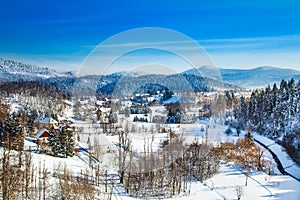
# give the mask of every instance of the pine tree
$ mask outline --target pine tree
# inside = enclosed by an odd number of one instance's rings
[[[236,118],[238,121],[238,126],[248,123],[249,127],[258,132],[272,138],[279,138],[280,142],[287,150],[291,156],[297,160],[295,155],[300,146],[298,141],[300,129],[300,82],[295,83],[294,78],[289,81],[282,80],[279,89],[276,84],[274,84],[272,90],[270,86],[263,90],[253,92],[248,102],[243,102],[244,98],[241,98],[240,107],[234,111]],[[246,104],[247,110],[243,109]]]
[[[247,117],[247,103],[244,96],[243,95],[240,99],[240,106],[238,110],[234,112],[236,113],[236,119],[238,119],[238,125],[237,130],[238,128],[238,133],[239,135],[239,131],[245,129],[246,126],[246,122],[250,119],[248,118]]]
[[[27,112],[27,132],[30,136],[31,135],[33,134],[35,130],[34,125],[34,120],[35,120],[37,116],[36,113],[37,115],[36,111],[30,110],[31,111]]]
[[[73,156],[74,156],[74,141],[72,132],[65,127],[61,127],[59,130],[59,137],[58,135],[59,141],[58,147],[59,149],[59,153],[63,155],[64,157]]]
[[[75,143],[73,138],[73,134],[72,131],[71,131],[67,129],[65,130],[66,134],[66,156],[70,156],[70,157],[74,156],[74,143]]]
[[[60,144],[57,132],[55,131],[53,127],[52,127],[49,132],[48,143],[51,148],[53,155],[57,156],[59,152],[59,142]]]
[[[294,79],[291,79],[288,83],[288,87],[287,91],[288,97],[288,116],[290,117],[294,116],[296,109],[296,96],[295,98],[296,94],[296,87]]]
[[[60,127],[59,130],[58,136],[59,140],[58,146],[59,150],[59,153],[65,157],[66,157],[66,135],[64,129],[64,127]]]
[[[8,148],[15,149],[20,151],[24,149],[24,134],[21,126],[18,120],[15,115],[16,114],[12,114],[8,116],[7,116],[4,122],[4,126],[3,130],[4,134],[4,140],[6,140],[6,145]]]

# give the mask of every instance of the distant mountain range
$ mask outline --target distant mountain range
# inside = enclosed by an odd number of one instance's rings
[[[32,81],[50,79],[61,78],[65,78],[74,76],[75,75],[71,72],[61,73],[51,69],[38,67],[36,66],[21,63],[16,61],[10,60],[5,60],[0,58],[0,82],[11,81],[20,81],[18,80]]]
[[[269,84],[271,85],[279,82],[283,79],[288,80],[292,78],[296,80],[300,80],[300,71],[295,70],[291,69],[285,69],[267,66],[264,66],[251,69],[228,69],[211,67],[207,66],[205,66],[195,69],[188,70],[182,73],[189,74],[199,74],[202,76],[224,81],[224,82],[243,87],[248,88],[264,87]]]
[[[0,59],[0,82],[32,81],[38,81],[49,84],[58,88],[62,91],[69,93],[84,95],[101,94],[129,95],[133,93],[147,92],[155,90],[159,90],[165,87],[167,87],[174,92],[187,91],[191,91],[191,90],[200,92],[216,90],[217,89],[233,88],[233,85],[225,84],[217,80],[192,74],[181,74],[181,73],[169,75],[160,74],[144,74],[136,72],[120,72],[107,75],[99,75],[77,76],[76,73],[70,72],[59,72],[46,68],[42,68],[10,60],[6,60]]]
[[[39,81],[51,84],[57,87],[63,91],[73,92],[74,84],[77,88],[85,88],[84,91],[100,91],[102,92],[106,90],[112,92],[118,81],[122,81],[123,86],[130,87],[132,86],[132,81],[139,82],[140,85],[150,83],[153,85],[160,83],[169,85],[170,87],[177,88],[181,85],[177,80],[184,78],[195,90],[200,91],[222,88],[229,88],[234,86],[248,88],[262,87],[275,82],[279,82],[283,79],[287,80],[293,78],[296,80],[300,80],[300,71],[288,69],[284,69],[272,67],[260,67],[252,69],[227,69],[205,66],[195,69],[191,69],[178,74],[168,75],[149,75],[134,73],[121,72],[108,75],[92,75],[79,77],[73,72],[58,72],[54,70],[46,68],[41,68],[36,66],[25,64],[11,60],[5,60],[0,58],[0,82],[27,81]],[[125,88],[121,88],[122,92]],[[226,84],[222,84],[223,81]]]

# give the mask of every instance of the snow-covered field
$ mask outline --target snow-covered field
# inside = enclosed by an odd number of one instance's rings
[[[219,173],[213,177],[203,182],[190,182],[190,190],[184,194],[171,198],[176,200],[205,199],[237,199],[237,188],[239,187],[242,192],[242,199],[284,199],[295,200],[300,199],[300,182],[289,176],[280,174],[279,170],[275,170],[275,175],[267,175],[266,173],[257,171],[251,171],[247,181],[247,186],[245,186],[247,177],[246,175],[239,166],[232,163],[221,162],[220,165]],[[94,135],[99,138],[104,149],[110,149],[110,153],[106,151],[103,155],[101,165],[112,173],[117,173],[117,160],[116,153],[118,149],[117,145],[118,141],[118,137],[104,134],[96,134],[94,129],[90,124],[81,124],[85,128],[81,136],[83,144],[87,141],[87,138],[93,139]],[[130,137],[132,141],[133,148],[138,152],[143,152],[146,145],[153,144],[153,149],[157,149],[160,142],[164,139],[168,137],[166,133],[158,133],[152,134],[149,132],[144,132],[140,134],[131,132]],[[216,144],[223,141],[236,141],[238,137],[236,136],[227,136],[224,132],[224,126],[209,123],[208,138],[211,143]],[[169,125],[171,129],[185,134],[185,141],[190,142],[195,139],[195,136],[202,140],[205,134],[199,135],[199,129],[202,125],[196,124],[192,125],[184,124],[179,125]],[[116,192],[124,190],[120,188],[113,194],[113,199],[137,199],[122,192]],[[264,149],[267,159],[271,160],[276,169],[276,163],[268,151]],[[149,127],[155,125],[150,123],[138,123],[138,126]],[[267,145],[274,145],[274,142],[268,141]],[[152,135],[154,136],[154,140],[152,142]],[[265,138],[261,140],[266,140]]]
[[[236,190],[239,186],[241,189],[242,195],[241,199],[247,199],[251,200],[255,199],[283,199],[296,200],[300,199],[300,183],[294,179],[288,176],[278,175],[268,175],[262,172],[254,171],[251,172],[248,178],[245,174],[240,168],[240,167],[232,163],[221,162],[220,166],[219,173],[213,177],[203,182],[191,182],[187,194],[175,196],[170,199],[179,200],[189,200],[202,199],[206,200],[223,199],[237,199],[237,194]],[[123,193],[113,195],[113,199],[133,200],[138,199],[127,195]],[[247,185],[245,187],[246,180],[247,179]]]
[[[189,190],[182,194],[174,197],[171,199],[180,200],[209,199],[237,199],[237,187],[242,194],[241,199],[283,199],[296,200],[300,199],[300,182],[290,176],[282,175],[276,169],[274,175],[267,175],[266,173],[257,171],[251,171],[248,178],[245,173],[237,164],[222,161],[220,164],[219,173],[211,178],[203,182],[189,182]],[[118,136],[109,135],[103,134],[99,127],[87,122],[79,121],[75,121],[75,124],[83,130],[80,136],[80,141],[75,144],[83,148],[88,148],[93,145],[96,139],[102,151],[100,164],[102,172],[107,170],[111,176],[117,175],[118,166],[117,162],[118,142]],[[63,169],[63,166],[67,166],[71,173],[78,174],[83,171],[90,169],[90,156],[84,151],[79,151],[77,155],[71,158],[59,158],[47,155],[32,153],[32,158],[34,163],[40,163],[47,167],[48,171],[52,172],[58,168]],[[151,126],[155,126],[155,124],[149,123],[134,123],[139,127],[143,127],[145,131],[138,133],[130,133],[129,135],[135,152],[144,152],[145,147],[152,145],[153,150],[158,149],[162,141],[168,137],[168,133],[150,133]],[[202,122],[193,124],[182,124],[178,125],[170,124],[165,126],[175,131],[182,134],[184,138],[185,143],[189,143],[198,138],[201,143],[205,137],[206,126]],[[255,139],[259,140],[275,152],[284,165],[285,170],[291,170],[291,173],[298,175],[300,172],[298,166],[293,163],[286,153],[273,142],[259,135],[255,135]],[[226,141],[235,141],[239,138],[236,136],[227,136],[224,132],[224,127],[220,125],[208,122],[208,139],[210,143],[215,144]],[[129,200],[138,199],[126,194],[122,185],[115,183],[112,199],[122,199]],[[35,144],[27,140],[24,145],[32,150],[36,148]],[[271,160],[276,168],[275,162],[270,154],[265,149],[265,157]],[[205,126],[205,130],[199,131]],[[98,199],[104,198],[100,195]],[[53,178],[48,181],[55,181]],[[247,187],[245,185],[247,179]]]

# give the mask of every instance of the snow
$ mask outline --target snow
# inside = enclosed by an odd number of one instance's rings
[[[274,144],[270,146],[269,145],[269,149],[276,154],[286,172],[290,173],[292,175],[300,180],[300,167],[296,164],[293,161],[290,157],[286,152],[283,147],[277,144]]]
[[[261,135],[256,134],[254,133],[253,135],[254,139],[258,140],[259,141],[265,145],[265,146],[269,147],[271,145],[275,144],[274,140],[272,140],[268,138]]]
[[[256,171],[250,172],[247,182],[247,186],[245,186],[246,180],[246,176],[244,172],[235,164],[221,163],[220,166],[219,173],[212,178],[204,182],[212,188],[225,199],[236,199],[236,194],[235,190],[236,186],[242,186],[244,194],[243,193],[242,199],[300,199],[300,183],[294,179],[288,176],[271,176],[264,174],[266,173]]]
[[[164,101],[163,102],[164,104],[175,103],[180,102],[181,98],[178,96],[172,96],[171,98]]]
[[[219,173],[211,178],[202,183],[194,181],[190,182],[187,191],[169,199],[177,200],[212,199],[237,199],[236,190],[237,186],[241,186],[243,192],[242,199],[283,199],[296,200],[300,198],[300,183],[289,176],[283,175],[267,175],[266,173],[257,171],[251,171],[247,183],[245,187],[246,177],[245,173],[238,165],[231,163],[227,163],[223,161],[220,164]],[[83,127],[83,131],[81,134],[81,142],[76,142],[77,146],[83,149],[88,147],[86,141],[89,136],[93,145],[93,138],[97,138],[101,147],[104,151],[101,157],[101,165],[103,170],[107,170],[110,175],[117,174],[118,166],[117,162],[118,142],[118,136],[107,135],[100,133],[96,134],[97,130],[93,124],[81,121],[74,121],[77,126]],[[59,158],[47,155],[33,153],[33,162],[47,166],[48,170],[52,172],[60,167],[62,171],[65,164],[73,174],[79,174],[80,172],[88,169],[90,160],[86,151],[80,151],[76,156],[67,158]],[[136,152],[144,152],[144,144],[152,143],[153,149],[158,148],[159,143],[169,135],[166,133],[155,133],[153,143],[152,136],[149,132],[143,132],[138,134],[134,133],[129,134],[134,148]],[[210,124],[208,131],[212,141],[219,137],[220,141],[227,140],[234,140],[239,137],[233,136],[226,136],[223,131],[224,127],[213,124],[209,122],[204,125]],[[116,183],[113,192],[112,199],[136,200],[139,199],[126,194],[122,185]],[[203,123],[180,125],[171,124],[167,126],[177,131],[189,130],[190,134],[195,133],[200,126],[203,126]],[[30,139],[25,139],[25,146],[34,150],[35,144],[30,141]],[[148,123],[140,123],[140,125],[149,127],[154,124]],[[162,199],[160,198],[152,198],[155,199]]]
[[[68,119],[62,116],[58,115],[57,115],[58,122],[59,121],[66,121]]]
[[[275,143],[274,141],[267,138],[263,136],[256,134],[252,135],[255,139],[256,140],[267,146],[278,158],[282,165],[285,171],[289,173],[295,177],[300,180],[300,168],[290,157],[285,150],[281,145]]]
[[[48,132],[48,130],[46,129],[42,129],[36,134],[35,139],[38,139],[44,132]]]
[[[267,175],[266,173],[257,171],[251,171],[247,186],[245,186],[246,176],[245,174],[239,166],[232,163],[221,162],[220,165],[219,173],[213,177],[203,182],[190,182],[190,193],[183,193],[170,199],[179,200],[210,199],[236,199],[236,187],[240,185],[243,189],[243,195],[241,199],[284,199],[295,200],[300,198],[300,183],[289,176],[276,173],[278,175]],[[224,133],[225,127],[208,121],[206,123],[184,124],[168,124],[167,127],[178,132],[185,132],[185,142],[190,142],[195,139],[195,135],[199,132],[199,128],[204,125],[209,125],[208,132],[210,141],[216,144],[222,141],[235,141],[240,137],[234,136],[228,136]],[[109,135],[97,134],[103,148],[109,148],[112,153],[105,153],[102,157],[102,161],[101,165],[111,173],[116,173],[117,168],[116,155],[115,155],[118,149],[118,137]],[[149,146],[146,144],[152,143],[153,150],[157,148],[160,141],[167,137],[167,133],[155,133],[153,143],[152,140],[152,136],[150,132],[140,132],[139,134],[135,133],[130,133],[129,136],[131,138],[133,146],[135,152],[144,152],[144,145]],[[125,190],[119,185],[113,195],[112,199],[122,199],[129,200],[138,199],[121,192],[119,192]],[[87,123],[82,122],[80,125],[84,126],[85,138],[88,136],[93,136],[93,127]],[[151,123],[138,123],[137,126],[143,126],[149,130],[151,126],[155,125]],[[269,142],[266,144],[274,144],[274,142],[262,137],[261,139]],[[265,155],[272,160],[272,157],[266,150]]]
[[[109,113],[111,110],[111,108],[108,108],[102,107],[101,106],[100,111],[104,113]]]
[[[55,120],[51,118],[38,118],[34,120],[34,123],[47,124],[55,124],[59,123]]]
[[[220,164],[219,173],[211,178],[203,182],[190,181],[188,191],[169,199],[180,200],[209,199],[237,199],[236,188],[241,185],[243,192],[242,199],[284,199],[295,200],[300,199],[300,182],[290,176],[282,175],[278,172],[274,175],[267,175],[266,173],[257,171],[251,171],[248,178],[247,185],[245,187],[246,177],[245,173],[237,164],[222,161]],[[94,144],[96,138],[101,149],[101,163],[93,160],[93,164],[99,164],[102,170],[107,170],[110,176],[116,176],[118,168],[118,136],[108,135],[103,134],[101,129],[97,125],[90,122],[80,121],[74,120],[74,125],[78,128],[82,127],[82,132],[80,132],[80,142],[76,141],[76,146],[79,151],[74,157],[62,158],[37,153],[37,145],[33,142],[35,138],[25,138],[25,150],[31,150],[33,155],[32,159],[35,164],[40,164],[46,166],[48,171],[53,172],[59,168],[63,170],[63,166],[67,166],[71,173],[76,175],[85,170],[90,169],[89,165],[91,161],[90,156],[87,150],[92,151],[89,147]],[[214,120],[200,120],[193,124],[167,124],[161,125],[161,128],[171,129],[178,134],[183,134],[185,143],[190,143],[197,138],[203,141],[207,129],[208,137],[209,142],[216,145],[225,141],[235,141],[239,138],[236,134],[227,136],[224,132],[227,128],[212,121]],[[133,114],[128,118],[124,119],[123,125],[127,123],[130,130],[132,125],[136,125],[136,133],[129,133],[134,153],[142,153],[150,147],[155,152],[159,147],[162,141],[168,137],[168,133],[158,133],[155,127],[156,123],[136,123],[132,122]],[[298,166],[293,163],[284,150],[284,149],[273,141],[260,135],[254,134],[255,139],[261,142],[270,148],[278,157],[283,164],[286,171],[300,178],[300,171]],[[130,200],[137,199],[127,194],[122,185],[116,183],[113,192],[112,199],[121,199]],[[160,106],[151,107],[152,115],[162,115],[165,111],[164,107]],[[265,150],[265,156],[275,163],[271,155]],[[67,117],[71,117],[73,112],[70,107],[67,111]],[[154,133],[150,132],[154,128]],[[152,199],[162,199],[157,197]]]
[[[281,199],[298,200],[300,197],[300,183],[294,179],[288,176],[271,176],[266,174],[262,172],[255,171],[251,171],[248,178],[245,174],[240,168],[240,167],[232,163],[221,162],[220,165],[219,173],[213,177],[203,182],[204,183],[194,181],[190,182],[188,188],[189,188],[186,194],[184,193],[180,195],[175,196],[169,199],[178,200],[189,200],[202,199],[206,200],[237,199],[236,189],[239,185],[242,189],[243,193],[241,199],[247,200],[260,199],[265,200],[274,199]],[[125,194],[117,193],[114,194],[112,199],[134,200],[138,199]],[[247,187],[245,185],[247,177]],[[152,198],[155,199],[162,199],[160,198]]]
[[[64,100],[65,103],[70,106],[73,106],[75,104],[73,102],[68,100]]]

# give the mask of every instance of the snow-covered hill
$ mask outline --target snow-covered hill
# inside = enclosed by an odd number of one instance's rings
[[[62,73],[56,71],[51,69],[46,68],[42,68],[35,66],[21,63],[16,61],[10,60],[5,60],[1,58],[0,59],[0,79],[2,82],[7,81],[20,81],[18,80],[30,81],[43,80],[53,78],[66,78],[74,76],[74,74],[70,72]]]
[[[288,80],[292,78],[299,79],[300,75],[300,71],[295,70],[291,69],[286,69],[267,66],[263,66],[251,69],[231,69],[219,68],[207,66],[203,66],[196,69],[191,69],[182,73],[187,74],[200,74],[205,77],[208,77],[220,80],[221,78],[224,82],[247,88],[264,87],[269,84],[271,85],[276,82],[277,83],[283,79]]]
[[[115,90],[116,86],[121,86],[120,92],[135,92],[133,91],[144,85],[150,85],[146,88],[150,90],[153,84],[161,84],[169,88],[173,88],[173,90],[185,90],[192,87],[196,91],[207,91],[212,88],[231,88],[234,86],[222,84],[219,80],[205,78],[189,74],[157,75],[145,74],[138,72],[119,72],[107,75],[97,75],[79,76],[72,72],[58,72],[54,70],[46,68],[42,68],[10,60],[5,60],[0,58],[0,82],[30,81],[40,81],[54,86],[65,92],[72,93],[75,89],[77,93],[88,95],[95,95],[96,92],[101,92],[106,94],[110,94]],[[138,88],[134,87],[138,86]]]

